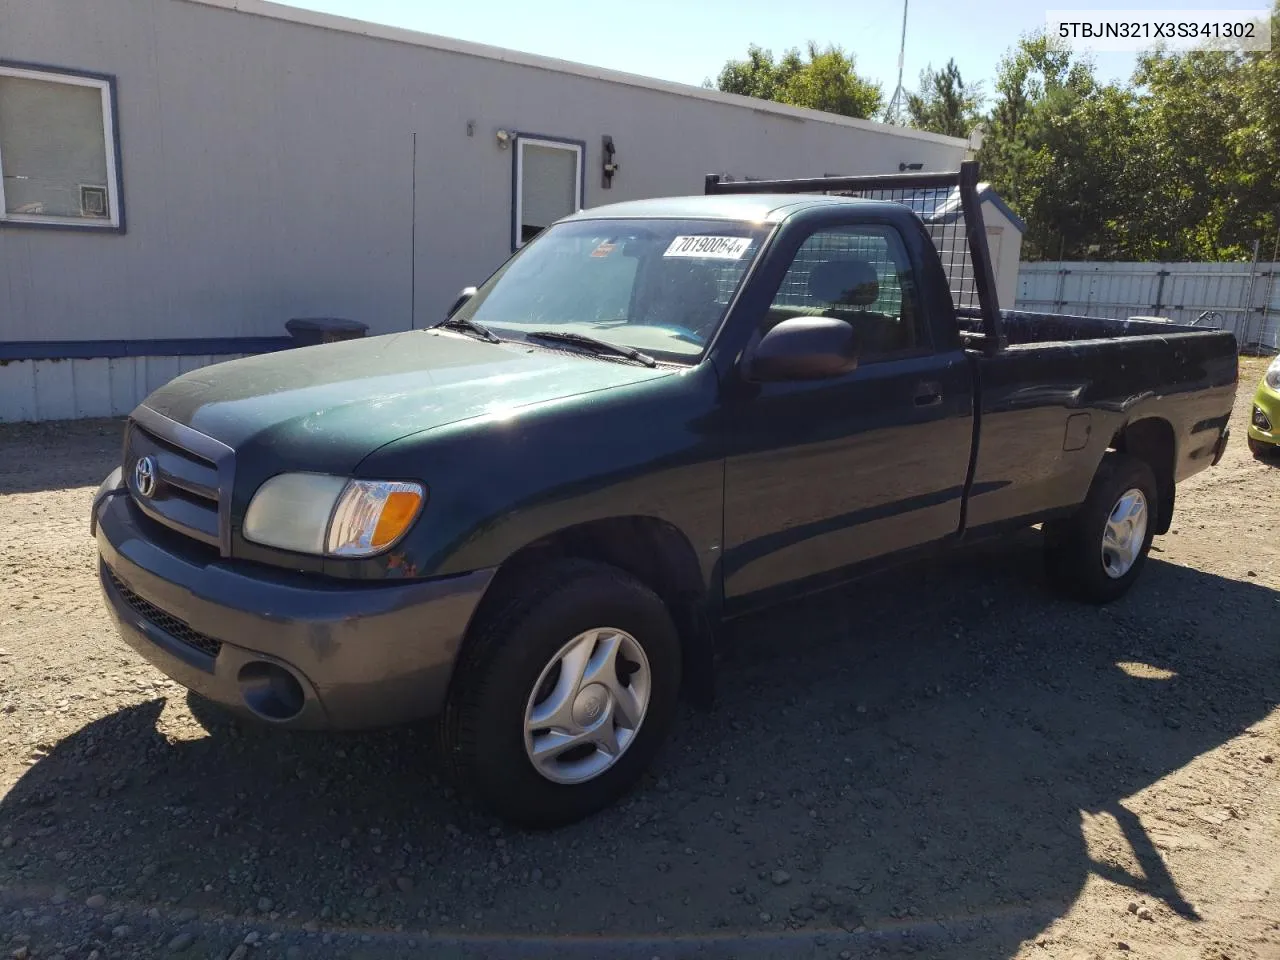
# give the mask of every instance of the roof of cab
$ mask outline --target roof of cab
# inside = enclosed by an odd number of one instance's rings
[[[875,202],[845,197],[831,197],[819,194],[730,194],[725,195],[670,197],[622,202],[585,209],[563,219],[570,220],[650,218],[677,219],[712,219],[777,223],[801,209],[817,205],[870,203]]]

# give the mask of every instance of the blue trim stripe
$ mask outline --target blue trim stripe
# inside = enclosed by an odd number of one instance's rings
[[[69,340],[0,342],[0,361],[117,358],[154,356],[193,356],[266,353],[285,349],[295,345],[292,337],[244,337],[240,338],[210,338],[74,341]]]

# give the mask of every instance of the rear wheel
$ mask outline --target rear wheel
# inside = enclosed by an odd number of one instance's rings
[[[1155,507],[1158,502],[1158,491],[1153,471],[1144,461],[1121,453],[1111,453],[1104,458],[1085,502],[1073,517],[1045,525],[1046,568],[1051,584],[1071,596],[1094,603],[1104,603],[1117,599],[1129,589],[1140,574],[1150,548],[1156,522]]]
[[[681,663],[678,633],[662,600],[644,585],[616,568],[576,559],[556,564],[518,585],[499,609],[489,612],[475,629],[459,666],[442,726],[445,753],[456,775],[481,803],[508,820],[530,826],[554,826],[573,822],[610,804],[635,784],[664,740],[677,706]]]

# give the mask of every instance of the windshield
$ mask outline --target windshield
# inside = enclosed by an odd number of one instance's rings
[[[690,361],[700,356],[723,319],[726,309],[767,235],[770,227],[742,222],[646,219],[573,221],[552,226],[496,272],[454,316],[477,322],[504,336],[524,337],[539,331],[580,334],[639,350],[665,360]]]

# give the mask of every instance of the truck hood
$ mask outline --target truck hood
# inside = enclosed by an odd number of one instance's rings
[[[434,330],[406,332],[255,356],[206,367],[184,374],[151,394],[144,402],[150,409],[237,449],[269,448],[274,459],[288,469],[350,470],[371,452],[386,443],[454,422],[487,415],[508,415],[526,406],[670,375],[672,368],[647,368],[516,343],[493,344],[460,334]]]

